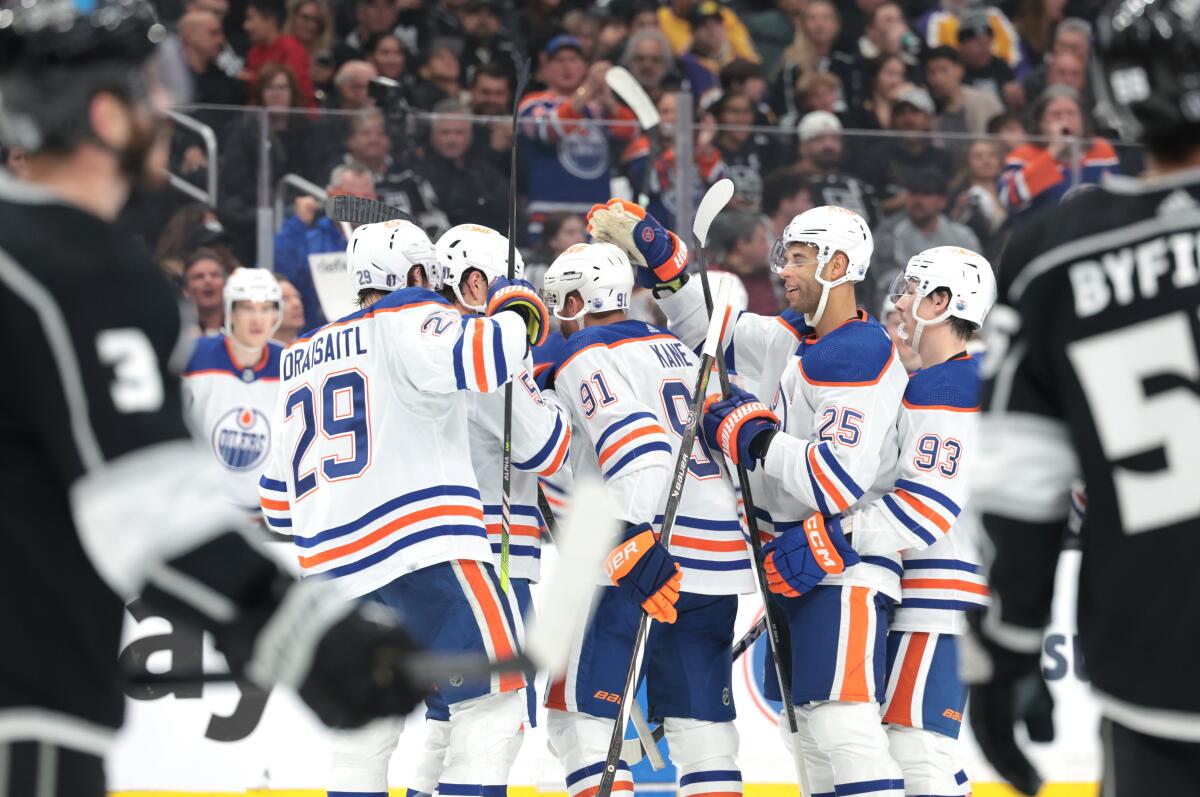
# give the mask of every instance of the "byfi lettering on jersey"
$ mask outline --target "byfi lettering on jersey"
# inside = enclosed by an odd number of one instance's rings
[[[664,368],[681,367],[691,367],[693,363],[685,346],[679,342],[661,344],[651,344],[650,347]]]
[[[368,353],[361,339],[361,327],[353,326],[333,329],[319,333],[302,345],[289,347],[284,353],[281,362],[283,380],[289,380],[321,364],[345,358],[361,356]]]
[[[1200,270],[1197,263],[1197,250],[1200,236],[1192,230],[1154,238],[1136,245],[1105,253],[1099,257],[1074,263],[1067,269],[1074,296],[1077,317],[1084,318],[1100,313],[1114,303],[1118,306],[1128,306],[1138,299],[1151,299],[1165,289],[1162,279],[1170,274],[1170,286],[1184,288],[1200,284]]]

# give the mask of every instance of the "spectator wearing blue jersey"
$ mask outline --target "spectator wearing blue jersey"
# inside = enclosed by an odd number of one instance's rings
[[[310,328],[325,323],[326,319],[321,309],[312,279],[310,256],[335,252],[344,252],[347,242],[338,224],[319,212],[320,204],[309,195],[296,198],[293,216],[286,221],[274,237],[274,260],[276,272],[287,278],[300,294],[304,315]],[[333,168],[328,189],[331,195],[344,194],[374,198],[375,194],[371,171],[363,164],[349,163]]]

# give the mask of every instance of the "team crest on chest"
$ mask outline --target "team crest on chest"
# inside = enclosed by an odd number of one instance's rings
[[[261,466],[265,460],[270,444],[270,427],[266,416],[259,410],[249,406],[233,408],[220,418],[214,426],[212,437],[213,450],[221,464],[234,471],[245,471]]]

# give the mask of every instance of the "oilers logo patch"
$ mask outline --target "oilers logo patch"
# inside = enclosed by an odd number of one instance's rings
[[[252,407],[246,406],[232,409],[218,420],[214,427],[212,435],[212,447],[221,464],[233,471],[246,471],[262,465],[268,452],[270,443],[270,426],[265,414]]]

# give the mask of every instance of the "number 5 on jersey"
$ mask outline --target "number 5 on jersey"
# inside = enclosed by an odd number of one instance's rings
[[[314,466],[303,472],[301,468],[319,430],[330,442],[343,438],[340,450],[322,457],[319,464],[320,476],[329,482],[359,477],[371,465],[369,401],[366,376],[357,368],[328,375],[322,383],[318,395],[309,383],[302,384],[288,394],[285,404],[286,423],[300,423],[297,440],[291,459],[292,474],[297,501],[318,488],[318,467]]]

